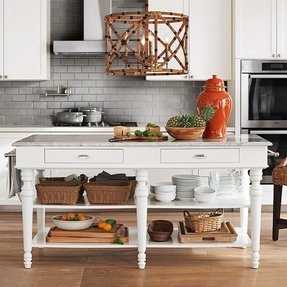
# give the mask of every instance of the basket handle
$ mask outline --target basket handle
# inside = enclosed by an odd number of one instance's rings
[[[190,213],[186,210],[184,210],[183,213],[184,217],[188,216],[191,217]]]
[[[224,209],[222,208],[218,208],[217,210],[216,208],[215,214],[222,215],[224,213]]]

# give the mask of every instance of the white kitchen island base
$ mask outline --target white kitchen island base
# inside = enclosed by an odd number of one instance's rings
[[[45,225],[44,217],[46,209],[57,209],[61,210],[76,209],[98,210],[103,209],[135,209],[137,216],[137,228],[131,230],[130,242],[122,246],[109,244],[109,248],[138,248],[138,265],[140,269],[144,269],[146,265],[146,248],[153,248],[238,247],[245,248],[251,245],[252,251],[252,268],[258,268],[259,264],[261,209],[262,188],[260,184],[262,177],[262,169],[267,167],[267,147],[271,143],[257,136],[243,135],[239,137],[229,136],[224,141],[205,141],[201,139],[190,141],[176,141],[171,139],[165,142],[123,142],[111,143],[108,136],[94,135],[34,135],[12,144],[16,147],[17,160],[16,167],[22,171],[22,178],[23,184],[21,194],[22,198],[24,261],[25,268],[31,268],[32,262],[32,247],[71,248],[105,248],[108,244],[71,244],[67,243],[59,244],[46,242],[47,229]],[[56,169],[82,169],[107,169],[111,168],[135,169],[138,183],[135,193],[135,205],[133,202],[126,205],[92,205],[88,204],[72,206],[50,205],[42,205],[34,201],[34,180],[35,170]],[[147,237],[147,214],[150,209],[163,209],[167,210],[180,209],[196,210],[201,209],[215,209],[217,208],[240,208],[240,225],[237,229],[238,237],[236,241],[231,243],[179,243],[174,235],[172,242],[150,242]],[[147,169],[167,169],[172,169],[219,169],[236,169],[241,170],[242,178],[241,191],[233,198],[217,198],[213,201],[208,203],[198,203],[190,201],[174,201],[170,203],[164,203],[149,199],[149,190]],[[37,209],[38,219],[38,234],[32,239],[33,209]],[[248,208],[251,212],[251,240],[247,234]],[[250,173],[251,186],[249,186],[248,169]]]

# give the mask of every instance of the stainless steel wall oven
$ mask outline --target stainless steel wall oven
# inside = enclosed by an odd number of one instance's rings
[[[268,160],[269,167],[263,171],[263,183],[272,184],[272,170],[283,158],[287,157],[287,61],[251,60],[241,60],[241,130],[243,133],[256,134],[272,142],[273,146],[269,147]]]

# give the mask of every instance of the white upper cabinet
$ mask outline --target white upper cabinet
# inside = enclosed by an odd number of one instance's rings
[[[189,61],[190,78],[196,80],[206,80],[212,77],[212,75],[217,75],[224,80],[230,80],[232,77],[232,27],[232,0],[190,0],[190,11],[189,15],[190,19],[190,38]]]
[[[179,1],[171,0],[149,0],[148,3],[149,11],[155,11],[170,12],[179,13],[188,14],[189,5],[189,1],[187,0],[177,0]]]
[[[287,0],[277,0],[277,44],[277,58],[282,59],[280,58],[287,59]]]
[[[276,59],[287,58],[287,0],[235,0],[235,58],[252,59]]]
[[[149,10],[166,11],[176,12],[185,14],[189,16],[189,73],[188,75],[168,76],[161,76],[147,77],[148,80],[206,80],[215,74],[224,80],[228,80],[232,78],[232,31],[232,0],[180,0],[176,1],[168,0],[163,1],[155,0],[149,0]]]
[[[1,19],[0,24],[0,81],[3,77],[4,71],[4,66],[3,49],[3,39],[4,35],[3,30],[3,22]],[[0,0],[0,14],[1,18],[2,18],[4,6],[3,5],[3,0]]]
[[[49,78],[49,57],[50,59],[49,50],[49,17],[50,5],[49,0],[0,0],[0,18],[4,20],[0,22],[0,80],[45,80]]]

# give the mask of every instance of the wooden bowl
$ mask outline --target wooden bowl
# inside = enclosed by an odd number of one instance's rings
[[[148,232],[151,240],[153,241],[160,242],[164,242],[170,239],[173,232],[173,226],[172,222],[165,220],[155,220],[151,222],[148,227]]]
[[[165,128],[168,134],[176,139],[181,140],[192,140],[201,137],[205,129],[205,127],[188,128],[172,127],[168,127],[166,126]]]

